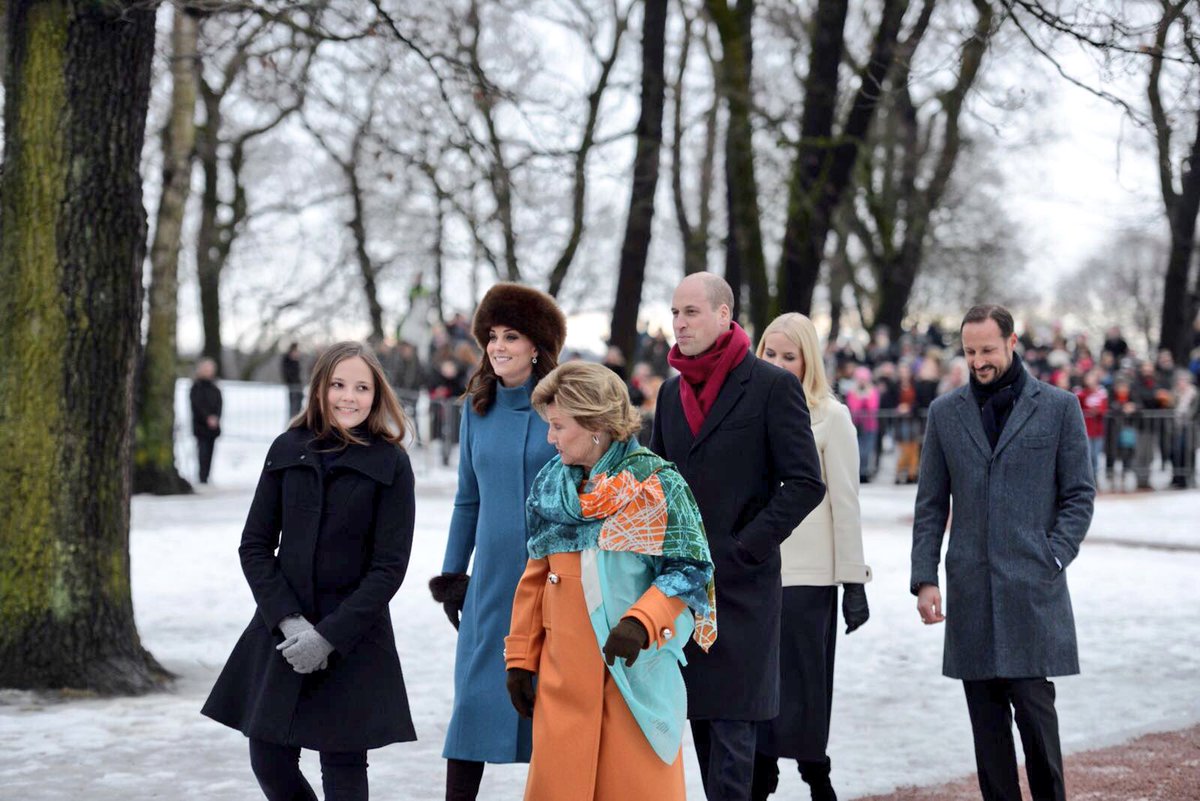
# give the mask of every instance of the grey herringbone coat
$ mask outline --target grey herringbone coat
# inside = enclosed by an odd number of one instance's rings
[[[993,450],[988,443],[978,407],[967,385],[936,400],[930,408],[921,463],[913,533],[911,586],[938,582],[938,567],[944,531],[953,508],[946,558],[944,675],[966,680],[1067,675],[1079,673],[1075,628],[1065,569],[1077,554],[1092,518],[1095,490],[1081,408],[1075,396],[1029,377]]]

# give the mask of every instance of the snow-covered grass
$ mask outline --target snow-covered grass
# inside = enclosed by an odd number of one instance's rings
[[[139,698],[51,700],[29,693],[0,691],[0,797],[34,800],[85,797],[102,801],[153,799],[240,800],[261,797],[250,771],[244,737],[201,716],[198,708],[254,608],[237,562],[236,547],[266,443],[248,438],[232,438],[218,442],[213,486],[190,498],[134,498],[131,543],[135,613],[143,642],[179,679],[171,690]],[[1063,746],[1070,751],[1116,742],[1146,731],[1175,728],[1200,721],[1196,676],[1200,675],[1200,531],[1200,493],[1189,491],[1099,500],[1092,541],[1068,570],[1080,642],[1083,675],[1057,680]],[[863,491],[865,546],[876,580],[867,587],[873,616],[863,630],[839,639],[831,755],[836,786],[842,798],[956,777],[975,768],[962,687],[940,674],[943,630],[920,624],[907,585],[913,489],[869,485]],[[370,753],[372,794],[377,799],[437,799],[443,797],[444,765],[440,753],[451,701],[454,633],[424,585],[440,566],[452,504],[454,475],[431,456],[417,450],[418,503],[414,551],[407,579],[391,608],[419,741]],[[490,801],[521,798],[524,766],[488,766],[480,798]],[[778,799],[807,798],[798,776],[786,763]],[[684,746],[689,798],[704,798],[689,739]],[[315,754],[301,760],[315,787],[320,785]],[[1105,539],[1145,542],[1147,548],[1105,543]]]

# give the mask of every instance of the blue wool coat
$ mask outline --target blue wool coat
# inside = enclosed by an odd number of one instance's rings
[[[505,686],[504,639],[510,628],[514,594],[528,559],[525,502],[536,474],[557,452],[547,441],[548,426],[529,405],[533,379],[524,386],[509,389],[498,385],[496,403],[481,417],[468,404],[461,421],[458,487],[442,571],[449,573],[471,573],[459,630],[455,667],[455,698],[442,757],[496,763],[529,762],[532,742],[531,723],[516,714]]]
[[[1077,555],[1092,518],[1095,489],[1081,407],[1073,395],[1028,377],[993,450],[984,431],[980,410],[967,385],[938,399],[930,406],[921,463],[913,533],[911,584],[915,593],[918,584],[938,584],[938,565],[947,519],[952,517],[946,558],[944,675],[965,680],[1071,675],[1079,672],[1076,635],[1065,569]]]

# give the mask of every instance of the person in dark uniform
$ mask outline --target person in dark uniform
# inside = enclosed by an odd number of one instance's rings
[[[199,480],[203,485],[208,483],[210,474],[215,442],[221,433],[220,420],[222,412],[223,400],[221,391],[215,382],[216,366],[212,359],[202,357],[197,364],[189,396],[192,416],[193,433],[196,439],[199,465]]]
[[[298,343],[292,341],[287,351],[281,358],[281,372],[288,391],[289,413],[289,420],[296,417],[300,412],[303,400],[303,385],[301,375],[300,353]]]

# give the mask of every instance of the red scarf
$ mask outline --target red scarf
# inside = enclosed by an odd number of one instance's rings
[[[713,345],[706,351],[694,357],[688,357],[682,354],[677,344],[669,350],[668,363],[681,374],[680,389],[680,398],[686,418],[693,435],[698,434],[730,371],[744,359],[750,348],[750,340],[747,333],[734,321],[729,331],[719,336]]]

